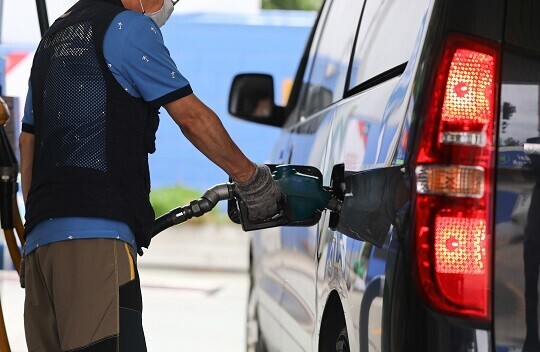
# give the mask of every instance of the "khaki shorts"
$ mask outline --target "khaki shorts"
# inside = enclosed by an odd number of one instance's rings
[[[24,315],[26,338],[29,352],[53,352],[67,351],[88,352],[147,351],[142,326],[142,303],[139,278],[136,263],[136,256],[132,247],[122,241],[111,239],[76,239],[78,240],[56,242],[39,248],[26,257],[25,272],[26,297]]]

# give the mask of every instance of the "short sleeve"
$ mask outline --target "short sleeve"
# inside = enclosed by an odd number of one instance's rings
[[[120,77],[119,83],[123,85],[126,91],[135,96],[141,97],[152,105],[158,107],[191,94],[192,90],[188,81],[179,71],[164,43],[160,29],[151,19],[146,16],[127,11],[117,16],[107,31],[104,44],[104,55],[111,71],[115,77]]]
[[[22,121],[22,131],[25,132],[34,134],[34,120],[33,107],[32,92],[31,85],[29,82],[29,87],[26,99],[23,118]]]

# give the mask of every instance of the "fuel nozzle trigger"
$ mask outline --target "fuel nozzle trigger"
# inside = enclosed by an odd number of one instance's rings
[[[268,165],[271,169],[273,178],[278,184],[283,194],[283,207],[282,211],[272,218],[257,222],[251,221],[248,215],[248,209],[239,197],[229,202],[229,216],[231,220],[242,225],[243,231],[249,231],[266,228],[280,226],[311,226],[317,223],[321,216],[323,210],[328,209],[334,212],[341,212],[341,202],[338,198],[334,196],[330,188],[322,186],[322,175],[318,169],[308,166],[278,165]]]

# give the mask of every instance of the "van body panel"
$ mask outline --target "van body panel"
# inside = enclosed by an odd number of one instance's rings
[[[282,351],[296,351],[295,345],[301,350],[312,350],[312,337],[315,333],[315,328],[317,324],[317,258],[319,238],[319,229],[324,226],[313,226],[308,228],[298,227],[284,227],[280,229],[282,249],[280,253],[281,263],[280,271],[286,286],[286,292],[283,298],[282,319],[288,322],[283,334]],[[324,163],[330,130],[335,111],[335,107],[330,107],[299,123],[290,129],[290,152],[287,163],[313,166],[320,170],[324,169]]]
[[[263,230],[253,235],[253,267],[257,273],[255,280],[260,288],[265,291],[266,296],[259,297],[260,314],[265,315],[266,321],[261,323],[261,328],[272,337],[273,351],[310,351],[316,324],[316,276],[318,243],[319,239],[318,226],[308,228],[296,227],[287,227]],[[310,165],[322,170],[330,127],[335,109],[331,107],[286,129],[280,138],[280,147],[275,149],[271,162]]]
[[[473,1],[463,0],[451,0],[439,1],[445,5],[445,12],[441,18],[444,19],[446,31],[451,31],[471,34],[479,37],[498,42],[502,42],[504,31],[506,0],[477,0]]]
[[[325,211],[317,226],[309,228],[285,228],[261,231],[260,237],[254,236],[253,271],[258,273],[256,287],[267,291],[259,304],[266,312],[259,326],[264,337],[280,340],[267,343],[270,351],[318,351],[319,342],[330,334],[323,329],[330,297],[339,297],[339,308],[333,313],[343,314],[351,351],[433,352],[479,351],[483,352],[540,351],[538,336],[538,280],[540,268],[540,241],[535,234],[540,230],[540,63],[540,4],[535,0],[428,0],[411,3],[403,0],[355,2],[354,12],[362,6],[360,25],[356,28],[341,28],[356,33],[351,51],[317,58],[320,41],[327,43],[325,26],[332,15],[332,4],[346,0],[326,0],[307,55],[305,71],[297,74],[298,98],[270,162],[310,165],[322,170],[324,186],[333,186],[332,174],[336,165],[344,164],[344,175],[395,175],[391,185],[381,180],[372,184],[371,195],[380,192],[381,203],[392,203],[390,220],[378,228],[381,241],[372,243],[347,236],[330,228],[331,216]],[[415,197],[414,170],[410,167],[419,142],[419,132],[426,125],[426,109],[446,38],[449,33],[458,33],[474,40],[501,46],[501,79],[497,133],[493,247],[493,322],[485,323],[441,314],[429,307],[420,295],[415,274],[416,257],[412,254],[415,238],[411,200]],[[365,228],[366,216],[379,203],[366,194],[364,203],[358,200],[358,218],[349,223],[359,235]],[[342,83],[343,65],[347,52],[350,56],[348,78]],[[345,84],[345,90],[331,91],[336,82]],[[392,61],[389,50],[405,60]],[[310,82],[315,71],[317,86]],[[332,62],[331,57],[339,57],[339,63]],[[406,25],[408,30],[395,30]],[[396,27],[388,29],[388,21]],[[336,92],[344,96],[336,100]],[[386,38],[381,46],[379,37]],[[361,78],[355,83],[354,74]]]

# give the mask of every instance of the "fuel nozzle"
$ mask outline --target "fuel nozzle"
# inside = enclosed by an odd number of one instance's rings
[[[241,224],[244,231],[248,231],[279,226],[312,226],[318,222],[322,212],[326,209],[338,214],[341,212],[342,202],[333,192],[330,187],[322,187],[322,174],[316,168],[308,166],[276,165],[268,165],[273,171],[272,175],[284,195],[283,211],[277,216],[258,222],[253,222],[249,219],[248,210],[242,200],[234,191],[234,183],[219,184],[206,191],[200,199],[192,201],[190,204],[176,208],[155,220],[151,233],[152,237],[170,227],[184,222],[194,217],[199,217],[213,209],[219,201],[228,200],[228,213],[231,220],[236,223]]]
[[[259,222],[252,222],[249,218],[247,208],[241,199],[234,199],[229,202],[228,212],[230,219],[234,222],[241,224],[244,231],[250,231],[267,228],[281,226],[311,226],[316,224],[319,220],[323,211],[327,209],[333,212],[341,212],[341,202],[333,193],[330,187],[324,187],[322,184],[322,174],[317,168],[309,166],[289,165],[268,165],[272,171],[272,175],[284,195],[284,216],[277,219],[272,218]]]
[[[334,213],[339,214],[341,213],[342,207],[342,202],[338,197],[334,196],[332,196],[329,201],[325,207],[328,211],[329,210]]]
[[[291,165],[277,165],[272,175],[286,196],[288,204],[294,218],[289,220],[296,221],[304,221],[313,217],[313,214],[327,209],[333,212],[341,212],[341,201],[333,195],[329,187],[322,186],[322,175],[312,175],[299,172]]]

